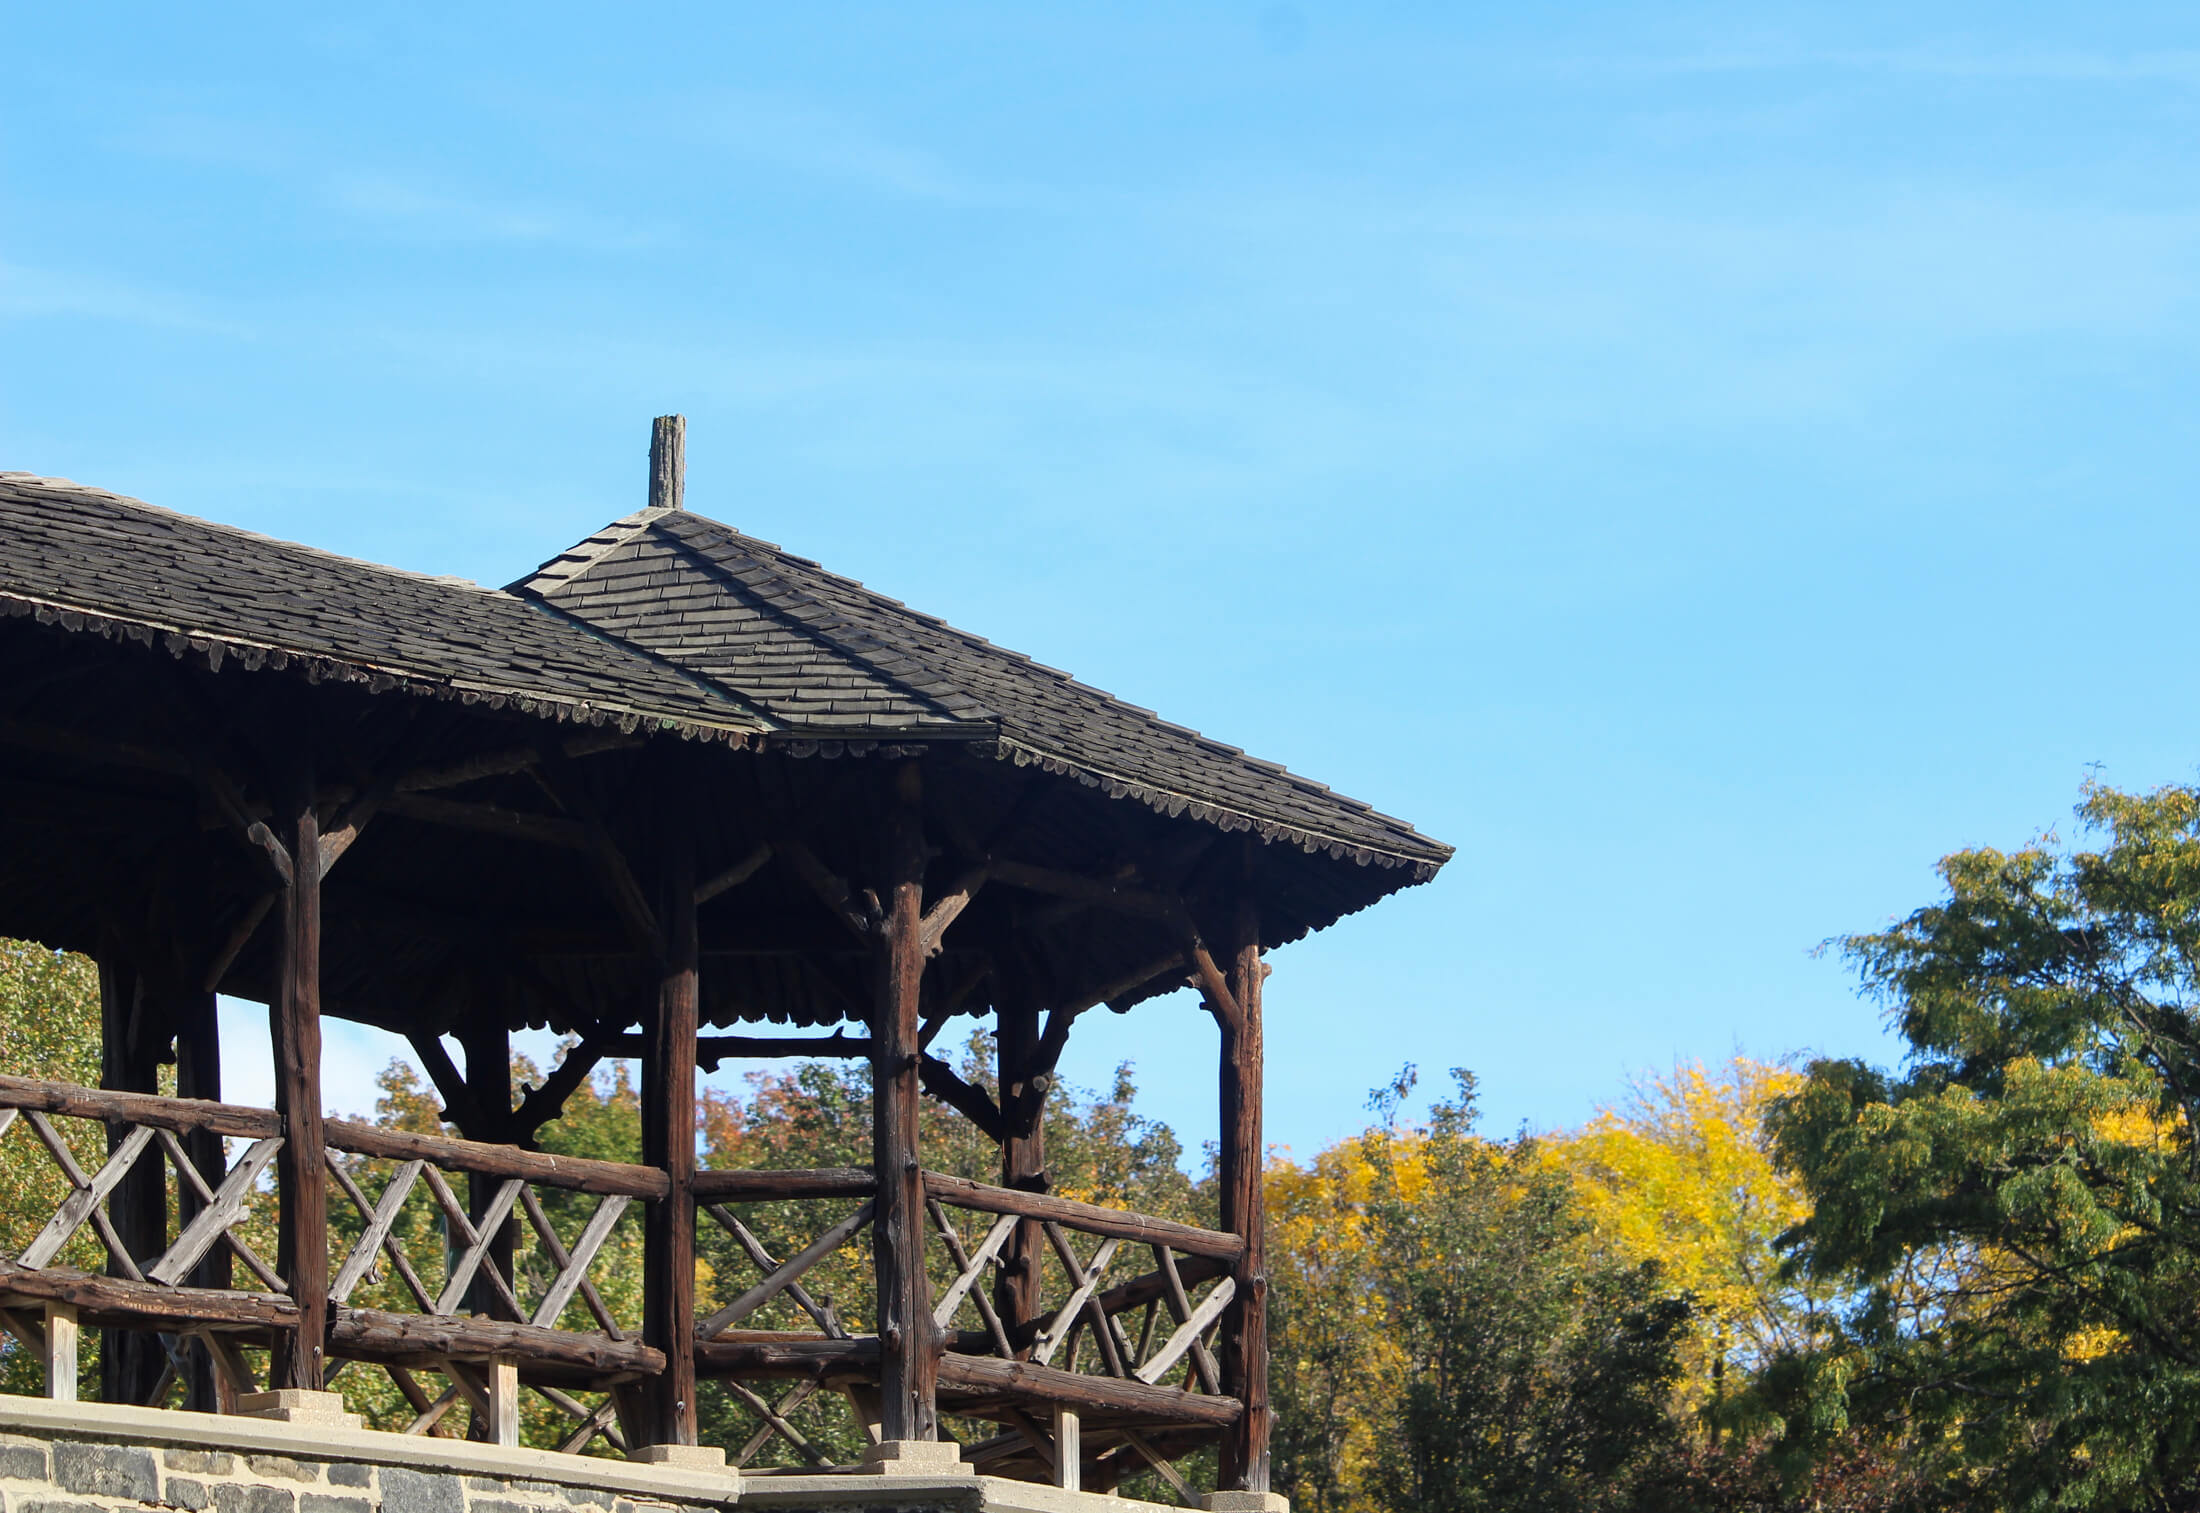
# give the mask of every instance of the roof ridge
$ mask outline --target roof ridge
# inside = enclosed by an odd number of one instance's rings
[[[666,515],[675,512],[664,506],[647,506],[639,510],[613,520],[573,546],[553,555],[531,572],[505,586],[501,592],[545,598],[552,589],[538,588],[540,580],[551,579],[559,586],[583,575],[610,553]],[[566,571],[554,572],[555,565],[571,561],[574,565]]]

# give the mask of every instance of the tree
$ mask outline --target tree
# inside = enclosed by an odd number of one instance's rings
[[[1572,1513],[1630,1507],[1636,1485],[1680,1434],[1670,1403],[1689,1326],[1689,1301],[1666,1284],[1656,1263],[1621,1260],[1597,1243],[1568,1180],[1531,1136],[1496,1142],[1475,1136],[1472,1078],[1459,1072],[1456,1096],[1437,1103],[1425,1130],[1399,1130],[1394,1114],[1412,1084],[1411,1068],[1377,1104],[1385,1120],[1361,1138],[1356,1158],[1325,1152],[1309,1181],[1274,1172],[1269,1190],[1280,1198],[1276,1290],[1279,1432],[1287,1486],[1310,1507]]]
[[[1867,990],[1883,998],[1911,1051],[1900,1075],[1849,1061],[1819,1061],[1771,1113],[1776,1149],[1814,1205],[1788,1240],[1799,1273],[1849,1289],[1838,1333],[1768,1370],[1758,1397],[1785,1419],[1794,1448],[1815,1452],[1853,1424],[1902,1432],[1912,1456],[1940,1467],[1944,1495],[1979,1507],[2118,1509],[2189,1507],[2200,1501],[2200,1154],[2193,1137],[2200,1106],[2200,790],[2178,785],[2139,795],[2090,784],[2078,809],[2088,846],[2072,850],[2048,835],[2016,851],[1964,850],[1941,861],[1945,896],[1886,930],[1841,941]]]
[[[25,941],[0,939],[0,1068],[11,1075],[95,1086],[99,1081],[101,1020],[97,965],[89,959]],[[25,1122],[18,1119],[0,1140],[0,1185],[10,1197],[0,1208],[0,1253],[13,1258],[36,1236],[72,1189]],[[0,1392],[43,1392],[42,1366],[11,1336],[0,1336]],[[103,1136],[97,1124],[64,1118],[53,1125],[82,1167],[95,1171],[106,1156]],[[88,1227],[65,1247],[58,1263],[90,1271],[103,1270],[106,1258]],[[88,1392],[96,1395],[98,1333],[88,1335],[81,1365]]]
[[[1545,1154],[1572,1179],[1583,1217],[1600,1240],[1624,1260],[1659,1262],[1667,1285],[1688,1293],[1696,1305],[1681,1394],[1686,1408],[1704,1409],[1722,1398],[1731,1371],[1740,1382],[1776,1356],[1802,1348],[1813,1338],[1829,1291],[1783,1275],[1776,1240],[1809,1212],[1799,1181],[1778,1169],[1762,1118],[1773,1099],[1793,1090],[1802,1079],[1788,1068],[1739,1057],[1716,1071],[1694,1062],[1638,1083],[1624,1102],[1605,1110],[1580,1131],[1546,1139]]]

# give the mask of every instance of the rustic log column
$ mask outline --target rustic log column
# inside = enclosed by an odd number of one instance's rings
[[[277,1270],[288,1283],[299,1312],[297,1334],[276,1337],[269,1387],[276,1389],[322,1391],[329,1307],[324,1124],[321,1100],[320,952],[322,863],[318,821],[308,785],[304,795],[290,801],[279,839],[288,856],[289,874],[282,896],[277,990],[270,1011],[276,1106],[285,1140],[276,1158],[280,1213]]]
[[[874,1167],[878,1181],[873,1236],[881,1362],[881,1439],[887,1441],[936,1441],[938,1357],[924,1262],[925,1214],[919,1150],[920,1088],[920,995],[924,958],[921,935],[922,881],[926,857],[920,816],[921,776],[913,762],[898,769],[886,837],[884,918],[880,941],[879,994],[873,1017]]]
[[[512,1120],[510,1040],[500,994],[483,991],[477,983],[470,1017],[460,1025],[458,1038],[465,1057],[465,1077],[478,1118],[474,1127],[461,1128],[467,1139],[494,1144],[516,1144]],[[486,1216],[502,1181],[482,1173],[468,1174],[467,1214],[477,1225]],[[500,1226],[487,1258],[509,1281],[516,1249],[518,1218],[513,1214]],[[468,1294],[467,1307],[476,1314],[493,1315],[501,1311],[501,1299],[487,1277],[478,1277]],[[474,1439],[486,1438],[487,1423],[475,1425]]]
[[[217,1006],[214,992],[193,989],[179,992],[171,1001],[169,1016],[175,1030],[178,1097],[220,1102],[222,1094]],[[234,1407],[226,1398],[226,1386],[202,1342],[194,1342],[189,1350],[183,1407],[190,1412],[222,1412]],[[199,1129],[181,1137],[185,1153],[211,1188],[218,1188],[225,1174],[226,1160],[223,1137],[211,1130]],[[185,1280],[190,1287],[227,1290],[232,1282],[231,1255],[226,1245],[215,1245],[195,1265]],[[187,1225],[205,1206],[187,1183],[179,1186],[178,1225]]]
[[[699,1007],[699,974],[692,830],[667,809],[658,912],[664,947],[656,1005],[645,1034],[642,1095],[644,1163],[664,1170],[671,1181],[666,1197],[648,1206],[645,1233],[644,1313],[646,1342],[665,1353],[665,1371],[643,1384],[646,1399],[644,1439],[650,1445],[693,1446],[697,1441],[694,1292],[695,1263],[696,1077],[695,1049]]]
[[[1001,1146],[1001,1185],[1014,1190],[1040,1192],[1047,1190],[1044,1143],[1045,1072],[1040,1069],[1040,1015],[1036,1006],[1026,1002],[1003,1004],[998,1008],[996,1043],[1002,1117],[1007,1132]],[[1021,1220],[1003,1251],[1001,1271],[995,1286],[995,1306],[1020,1354],[1030,1353],[1023,1336],[1040,1315],[1043,1254],[1046,1242],[1040,1220]]]
[[[142,976],[113,951],[103,953],[99,965],[102,1030],[101,1086],[108,1090],[157,1094],[162,1045],[155,1027],[159,1005],[148,1000]],[[167,1246],[166,1194],[161,1158],[155,1150],[141,1156],[108,1196],[108,1213],[118,1239],[136,1262],[149,1265]],[[101,1331],[101,1401],[144,1405],[159,1381],[166,1360],[156,1335],[140,1330],[108,1328]],[[110,1158],[131,1132],[129,1124],[111,1121],[106,1128]],[[108,1275],[129,1276],[121,1263],[110,1256]]]
[[[1247,1246],[1233,1266],[1237,1294],[1222,1320],[1220,1365],[1223,1391],[1245,1404],[1242,1417],[1225,1431],[1220,1449],[1219,1484],[1224,1490],[1268,1492],[1270,1419],[1266,1329],[1265,1214],[1262,1182],[1264,1158],[1262,1101],[1263,1055],[1261,1000],[1265,969],[1260,956],[1257,913],[1249,896],[1239,900],[1228,988],[1239,1010],[1234,1023],[1224,1023],[1220,1068],[1221,1131],[1219,1165],[1222,1229],[1244,1237]]]

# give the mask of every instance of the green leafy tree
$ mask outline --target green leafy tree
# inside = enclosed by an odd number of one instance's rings
[[[1636,1487],[1681,1434],[1670,1406],[1689,1336],[1690,1301],[1664,1284],[1657,1263],[1616,1260],[1597,1244],[1570,1181],[1528,1136],[1496,1142],[1474,1136],[1473,1078],[1456,1071],[1457,1093],[1435,1105],[1428,1129],[1404,1141],[1388,1126],[1367,1136],[1376,1185],[1369,1209],[1375,1276],[1402,1359],[1392,1453],[1378,1460],[1370,1481],[1381,1506],[1420,1513],[1557,1513],[1634,1507]],[[1410,1068],[1380,1105],[1390,1115],[1411,1085]]]
[[[1946,895],[1887,930],[1842,941],[1866,988],[1885,1000],[1912,1053],[1899,1076],[1851,1061],[1819,1061],[1769,1118],[1780,1157],[1802,1180],[1813,1210],[1788,1236],[1797,1269],[1847,1288],[1848,1306],[1834,1335],[1768,1369],[1755,1395],[1785,1422],[1791,1470],[1861,1428],[1900,1435],[1913,1462],[1934,1467],[1936,1498],[1992,1509],[2168,1509],[2200,1505],[2200,1152],[2192,1136],[2200,1105],[2200,790],[2179,785],[2140,795],[2089,784],[2079,809],[2086,844],[2071,848],[2049,835],[2016,851],[1963,850],[1940,863]]]
[[[100,1077],[101,1026],[98,969],[90,959],[20,940],[0,939],[0,1069],[10,1075],[96,1086]],[[0,1139],[0,1183],[9,1197],[0,1207],[0,1255],[15,1256],[37,1235],[71,1190],[67,1181],[26,1123],[19,1118]],[[42,1367],[12,1336],[0,1337],[0,1392],[35,1393],[44,1391]],[[99,1125],[63,1118],[52,1123],[85,1170],[95,1170],[104,1159],[105,1137]],[[104,1253],[87,1227],[64,1250],[58,1264],[96,1271],[104,1267]],[[87,1338],[82,1367],[86,1392],[96,1395],[96,1332]]]

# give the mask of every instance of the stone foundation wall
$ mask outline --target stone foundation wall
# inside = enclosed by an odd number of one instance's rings
[[[609,1490],[340,1460],[323,1461],[271,1454],[0,1435],[0,1513],[697,1513],[709,1505],[645,1502]]]

